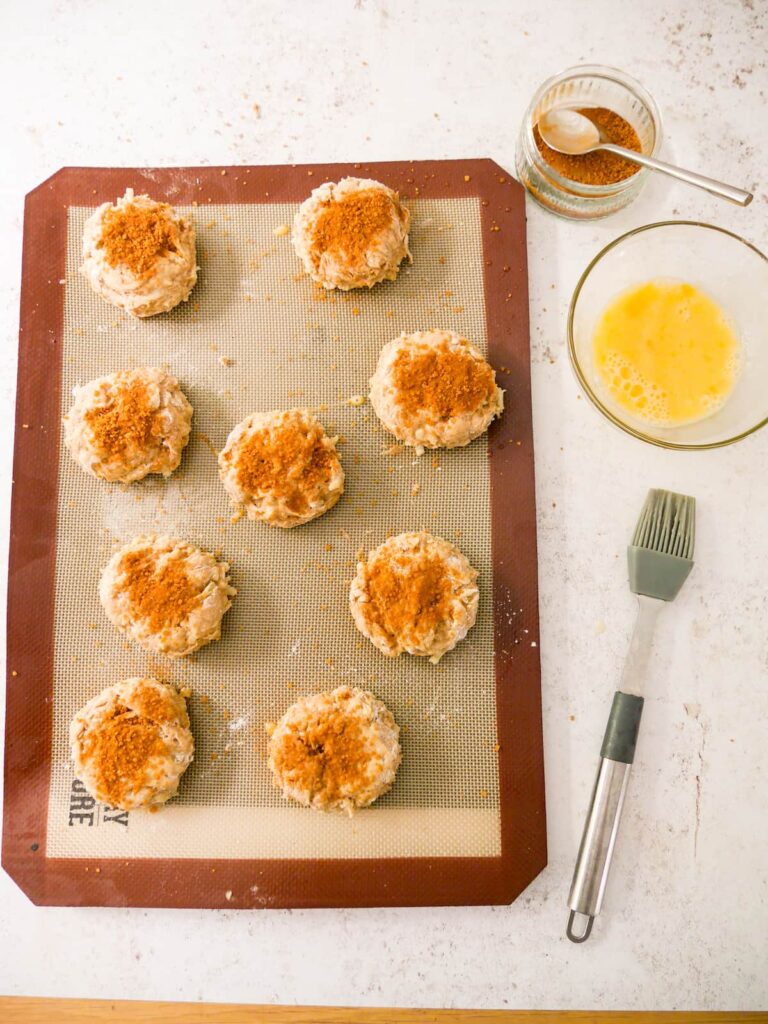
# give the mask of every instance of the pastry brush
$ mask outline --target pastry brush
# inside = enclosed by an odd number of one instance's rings
[[[663,490],[654,489],[649,491],[628,550],[629,587],[638,597],[638,616],[626,659],[619,689],[615,692],[603,741],[600,762],[579,850],[568,902],[570,910],[566,933],[573,942],[583,942],[589,937],[594,919],[600,912],[626,794],[644,700],[640,695],[647,672],[656,619],[661,608],[676,597],[693,566],[695,522],[695,500],[691,497]],[[577,914],[587,919],[579,933],[573,929]]]

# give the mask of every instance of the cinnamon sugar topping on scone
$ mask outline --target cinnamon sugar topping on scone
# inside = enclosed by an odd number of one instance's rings
[[[357,627],[382,653],[394,657],[404,652],[427,657],[435,664],[462,639],[475,622],[478,601],[477,574],[463,554],[450,542],[422,531],[401,534],[386,541],[358,563],[350,591],[350,609]]]
[[[452,331],[428,331],[402,335],[385,345],[380,354],[376,370],[370,382],[370,402],[383,425],[400,440],[419,449],[464,446],[482,434],[503,408],[503,393],[496,385],[495,373],[479,351],[464,338]]]
[[[234,504],[244,509],[249,517],[287,528],[305,523],[324,513],[334,505],[343,491],[344,475],[333,439],[329,438],[319,420],[306,410],[294,409],[252,415],[233,429],[219,458],[220,477]]]
[[[103,217],[101,234],[96,247],[104,250],[105,258],[111,267],[125,266],[138,278],[143,278],[151,273],[160,257],[169,253],[176,253],[178,248],[178,228],[173,218],[173,211],[169,204],[157,202],[150,205],[140,205],[134,202],[120,206],[107,208]]]
[[[108,449],[117,454],[122,454],[131,447],[145,447],[158,438],[161,431],[161,426],[150,404],[146,385],[140,380],[129,380],[118,392],[113,402],[107,405],[90,408],[85,414],[85,420],[91,428],[95,439],[100,446]]]
[[[76,773],[92,796],[106,805],[127,810],[163,803],[176,793],[180,777],[192,760],[194,746],[184,699],[175,689],[152,678],[131,678],[105,689],[76,714],[70,727],[70,745]]]
[[[183,621],[200,605],[202,595],[187,571],[182,559],[174,558],[161,563],[152,547],[141,550],[129,550],[121,559],[119,567],[125,578],[125,588],[132,613],[136,617],[146,622],[152,631],[157,632]]]
[[[151,473],[170,475],[178,466],[189,436],[193,410],[174,377],[159,368],[143,367],[92,380],[75,391],[75,402],[65,418],[65,441],[73,457],[87,473],[109,481],[134,482]]]
[[[443,421],[460,414],[473,412],[494,399],[496,388],[494,372],[485,361],[474,358],[468,348],[451,346],[447,339],[440,344],[421,351],[401,350],[394,361],[392,379],[398,394],[398,405],[407,414],[418,415],[425,411],[434,414],[437,419]]]
[[[381,183],[370,179],[346,178],[337,183],[328,182],[317,188],[301,206],[296,216],[293,229],[293,244],[311,279],[327,289],[338,288],[344,290],[373,286],[383,280],[395,280],[402,259],[410,256],[408,247],[409,211],[401,205],[397,193]]]
[[[449,613],[452,589],[442,560],[426,553],[410,560],[406,555],[396,556],[391,562],[385,558],[372,559],[368,566],[367,583],[369,598],[369,613],[371,623],[392,636],[400,636],[408,629],[417,637],[423,637],[434,632],[436,627]]]
[[[175,538],[150,536],[137,537],[114,555],[104,570],[99,587],[100,600],[109,619],[119,630],[128,634],[145,649],[173,657],[188,655],[220,636],[222,619],[236,593],[228,578],[229,563],[219,562],[208,552]]]
[[[168,311],[187,299],[197,280],[195,230],[192,221],[178,214],[171,206],[128,190],[114,204],[104,203],[86,220],[83,235],[83,263],[80,269],[95,292],[114,305],[138,317],[146,317]]]
[[[300,700],[290,707],[278,724],[269,724],[269,764],[276,784],[286,796],[316,810],[336,810],[352,815],[356,809],[369,805],[392,785],[400,760],[399,729],[388,709],[370,693],[359,689],[342,686],[331,692],[322,693]]]
[[[381,189],[370,188],[348,194],[339,200],[329,204],[322,209],[313,227],[311,251],[314,264],[318,268],[322,253],[329,253],[335,257],[344,259],[351,264],[361,259],[382,232],[389,228],[392,220],[393,201],[389,193]]]

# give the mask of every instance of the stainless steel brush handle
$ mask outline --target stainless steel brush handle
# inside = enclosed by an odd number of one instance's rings
[[[601,908],[630,774],[644,701],[641,697],[617,691],[614,697],[601,751],[601,759],[579,850],[568,902],[570,912],[566,933],[570,940],[579,943],[589,938],[594,918]],[[574,926],[578,914],[588,918],[582,931],[576,932]]]
[[[691,497],[662,490],[650,490],[646,499],[628,553],[630,588],[638,597],[638,615],[623,672],[620,690],[615,693],[601,752],[601,760],[579,851],[568,903],[570,911],[566,934],[575,943],[588,939],[595,916],[600,912],[621,817],[643,708],[643,698],[637,696],[648,674],[655,624],[659,611],[676,596],[693,566],[695,500]],[[577,932],[574,925],[579,914],[586,918],[585,926]]]

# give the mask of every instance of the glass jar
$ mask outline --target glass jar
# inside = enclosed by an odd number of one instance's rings
[[[662,133],[660,114],[650,94],[636,81],[618,69],[599,65],[583,65],[570,68],[543,83],[533,97],[522,122],[516,152],[516,167],[519,180],[541,205],[562,216],[573,219],[592,219],[606,216],[625,207],[637,196],[645,181],[649,171],[643,167],[628,178],[611,184],[583,184],[564,177],[547,164],[536,144],[533,129],[542,115],[552,109],[567,108],[604,107],[623,117],[636,131],[643,154],[657,155],[661,145]]]

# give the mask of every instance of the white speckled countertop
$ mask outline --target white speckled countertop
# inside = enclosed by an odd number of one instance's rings
[[[35,909],[4,873],[0,878],[0,994],[453,1007],[759,1009],[768,1005],[768,787],[765,738],[768,719],[767,562],[768,430],[728,449],[696,455],[653,450],[610,427],[579,392],[564,349],[565,310],[579,273],[602,245],[631,226],[675,216],[713,221],[768,248],[766,141],[768,10],[762,0],[595,0],[586,7],[565,0],[376,2],[363,0],[179,3],[11,0],[3,6],[0,57],[4,101],[0,110],[0,337],[5,355],[0,371],[0,477],[3,489],[3,568],[6,558],[23,194],[64,164],[173,165],[488,156],[512,170],[517,126],[531,94],[543,78],[572,64],[595,61],[622,67],[649,87],[663,112],[666,157],[757,191],[746,212],[663,180],[651,181],[636,205],[597,224],[567,224],[529,204],[530,310],[539,523],[544,721],[550,864],[512,907],[308,912],[196,912]],[[617,680],[634,612],[625,577],[624,547],[648,485],[692,492],[699,500],[696,571],[661,624],[657,681],[649,695],[633,785],[603,916],[586,946],[575,947],[564,938],[566,896],[610,695]]]

